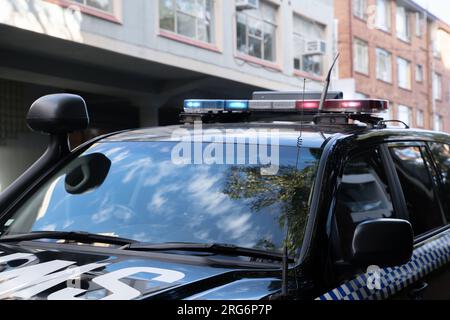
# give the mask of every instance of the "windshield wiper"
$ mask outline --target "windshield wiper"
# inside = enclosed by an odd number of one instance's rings
[[[101,243],[117,245],[130,245],[136,242],[136,241],[129,239],[111,236],[107,236],[98,234],[81,231],[71,231],[67,232],[63,231],[37,231],[33,232],[21,234],[6,235],[0,238],[0,243],[10,242],[25,241],[41,239],[46,239],[67,240],[80,242],[85,243]]]
[[[136,242],[125,246],[122,248],[126,250],[143,251],[183,251],[206,252],[229,255],[240,256],[246,256],[254,258],[259,258],[278,261],[283,261],[283,254],[273,251],[268,251],[260,249],[247,248],[229,244],[211,243],[182,243],[184,242],[154,244],[150,243],[142,243]],[[294,262],[294,257],[288,257],[289,262]]]

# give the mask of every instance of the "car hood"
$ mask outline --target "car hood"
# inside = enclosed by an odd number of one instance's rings
[[[165,299],[196,299],[205,300],[226,299],[255,300],[264,298],[279,291],[281,287],[280,269],[267,267],[245,268],[228,265],[203,257],[175,254],[129,252],[122,250],[74,245],[37,243],[30,241],[22,244],[0,244],[0,299],[39,299],[62,300],[80,299],[97,300]]]

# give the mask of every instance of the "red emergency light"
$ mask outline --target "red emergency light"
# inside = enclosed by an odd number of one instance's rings
[[[368,113],[377,113],[382,112],[388,109],[388,101],[385,100],[371,99],[345,100],[337,99],[325,100],[322,112],[335,112]],[[303,101],[296,101],[296,110],[298,111],[305,110],[303,111],[315,110],[319,111],[320,101],[318,100],[307,100]]]

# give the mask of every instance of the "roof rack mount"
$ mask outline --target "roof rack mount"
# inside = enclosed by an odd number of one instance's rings
[[[314,112],[305,112],[303,113],[297,112],[284,113],[269,111],[255,113],[247,112],[234,113],[236,112],[223,112],[195,113],[183,112],[180,116],[182,122],[187,124],[199,121],[205,123],[223,123],[240,122],[263,121],[278,121],[301,122],[312,122],[318,125],[349,125],[351,120],[365,123],[371,127],[374,127],[383,121],[383,119],[369,114],[361,113],[356,113],[352,114],[346,113],[340,113],[324,112],[320,113]]]

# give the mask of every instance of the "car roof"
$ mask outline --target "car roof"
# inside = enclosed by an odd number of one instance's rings
[[[442,132],[438,132],[414,129],[399,129],[395,128],[379,129],[369,129],[363,125],[318,125],[306,123],[278,121],[278,122],[221,123],[202,124],[203,131],[199,131],[200,127],[188,124],[128,130],[110,135],[100,140],[100,142],[139,142],[162,141],[186,141],[187,137],[191,141],[218,142],[217,137],[225,137],[238,142],[242,141],[251,142],[253,138],[267,139],[267,144],[276,144],[286,146],[297,146],[301,132],[302,146],[312,148],[323,148],[328,140],[332,137],[355,139],[359,141],[366,141],[375,139],[392,140],[417,140],[450,142],[450,135]],[[271,134],[278,133],[278,140],[271,139]],[[265,143],[258,139],[258,143]]]
[[[191,140],[209,142],[213,141],[218,142],[217,137],[225,137],[237,142],[251,142],[259,138],[258,143],[265,144],[264,139],[267,139],[267,144],[276,144],[286,146],[296,146],[300,133],[304,142],[303,146],[313,148],[321,148],[326,140],[332,136],[343,132],[354,131],[356,127],[340,128],[333,126],[328,127],[288,122],[277,122],[263,123],[258,122],[254,123],[224,123],[202,124],[202,131],[190,124],[148,128],[131,130],[111,135],[101,140],[101,142],[106,142],[171,141],[186,141],[186,138],[191,138]],[[274,133],[277,133],[278,139],[273,139]]]

